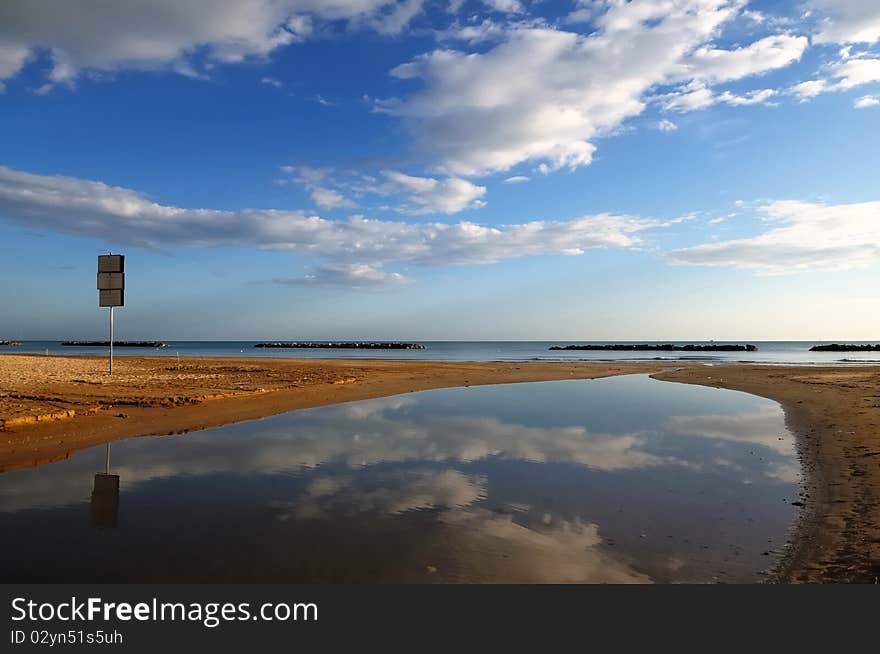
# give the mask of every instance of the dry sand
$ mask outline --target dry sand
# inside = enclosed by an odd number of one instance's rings
[[[48,357],[32,355],[0,355],[0,472],[69,457],[75,450],[131,436],[175,434],[297,409],[443,387],[567,379],[582,379],[632,373],[655,373],[659,379],[741,390],[775,400],[783,406],[789,427],[795,434],[807,477],[807,498],[786,557],[774,576],[777,581],[810,582],[875,582],[880,575],[880,367],[685,366],[673,371],[649,364],[533,363],[466,363],[376,360],[233,358],[197,358],[178,361],[169,357],[120,357],[115,361],[113,377],[106,374],[106,359],[91,357]]]

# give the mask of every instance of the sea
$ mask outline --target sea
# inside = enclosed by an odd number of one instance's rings
[[[706,364],[743,363],[786,365],[862,365],[880,363],[880,352],[810,352],[811,346],[832,343],[836,341],[717,341],[726,344],[753,344],[759,349],[753,352],[699,352],[550,350],[552,346],[596,344],[609,344],[613,341],[407,341],[422,344],[425,349],[412,350],[396,349],[385,350],[340,348],[302,349],[256,348],[257,341],[164,341],[168,348],[114,347],[114,356],[335,358],[458,361],[564,361],[615,362],[619,361],[642,362],[666,361],[673,362],[701,362]],[[107,355],[108,347],[62,346],[61,341],[29,340],[18,346],[0,346],[0,353],[21,353],[55,355]],[[651,344],[670,343],[678,345],[711,343],[707,341],[637,341]],[[847,343],[864,344],[868,341],[845,341]]]

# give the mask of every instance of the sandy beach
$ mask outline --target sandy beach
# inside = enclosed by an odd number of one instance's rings
[[[772,580],[784,582],[874,582],[880,575],[880,367],[791,367],[735,365],[710,367],[694,364],[670,370],[660,364],[524,363],[464,363],[384,360],[203,358],[178,360],[168,357],[121,357],[116,360],[112,377],[107,374],[105,359],[96,357],[0,355],[0,472],[68,458],[78,449],[133,436],[176,434],[298,409],[444,387],[605,377],[623,374],[650,373],[663,380],[741,390],[777,401],[785,410],[787,424],[796,437],[806,477],[806,497],[787,554]]]

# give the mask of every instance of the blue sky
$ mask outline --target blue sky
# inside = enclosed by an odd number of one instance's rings
[[[752,1],[730,0],[578,0],[539,2],[508,0],[258,0],[191,3],[157,0],[126,3],[113,14],[88,1],[9,0],[0,7],[0,253],[0,338],[85,338],[102,336],[106,320],[94,288],[95,255],[111,250],[127,254],[127,306],[117,314],[121,338],[682,339],[880,339],[876,291],[880,242],[880,6],[873,0]]]

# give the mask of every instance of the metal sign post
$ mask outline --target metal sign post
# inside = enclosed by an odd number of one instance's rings
[[[124,287],[125,283],[124,264],[124,255],[98,255],[97,288],[99,292],[99,307],[109,307],[110,332],[109,351],[110,356],[109,363],[109,374],[112,375],[113,359],[114,324],[114,307],[124,306]]]

